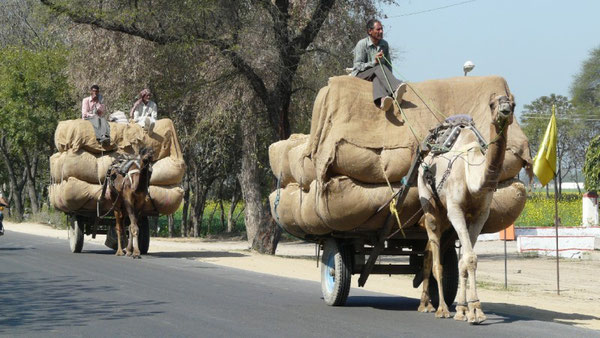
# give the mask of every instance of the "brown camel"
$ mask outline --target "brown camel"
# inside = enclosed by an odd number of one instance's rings
[[[124,218],[127,213],[130,221],[128,244],[126,248],[126,255],[135,258],[140,258],[140,252],[138,242],[139,229],[138,224],[138,219],[144,204],[149,197],[148,190],[151,173],[151,164],[153,157],[153,151],[149,148],[143,148],[138,155],[131,157],[124,157],[115,162],[111,167],[107,178],[109,187],[107,197],[111,200],[116,221],[117,245],[116,256],[123,256],[121,240],[123,231]]]
[[[419,171],[418,190],[424,213],[424,222],[429,238],[423,273],[423,290],[418,311],[429,312],[434,310],[428,291],[429,278],[432,271],[437,282],[439,294],[439,306],[436,312],[437,318],[450,317],[448,307],[444,300],[442,282],[442,266],[440,262],[440,245],[442,234],[453,226],[464,251],[459,261],[459,285],[455,320],[467,320],[471,323],[480,323],[487,318],[481,308],[476,289],[476,280],[477,256],[472,249],[489,215],[493,192],[496,188],[504,160],[507,141],[507,129],[513,120],[514,102],[513,95],[492,95],[490,105],[492,120],[490,128],[490,141],[486,151],[481,145],[475,131],[470,128],[462,129],[450,151],[440,154],[429,153]],[[467,277],[469,282],[467,294]]]

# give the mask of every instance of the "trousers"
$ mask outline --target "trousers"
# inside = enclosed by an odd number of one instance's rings
[[[378,63],[376,66],[368,69],[357,74],[356,77],[369,81],[373,82],[373,99],[376,104],[379,103],[381,98],[388,96],[393,96],[392,94],[396,89],[402,82],[395,77],[390,69],[386,66],[381,67]]]

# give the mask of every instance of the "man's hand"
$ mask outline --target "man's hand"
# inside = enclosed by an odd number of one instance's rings
[[[375,62],[378,63],[379,63],[380,58],[384,57],[383,56],[383,51],[379,51],[375,56]]]

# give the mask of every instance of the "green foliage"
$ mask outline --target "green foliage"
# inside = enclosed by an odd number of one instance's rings
[[[65,72],[66,64],[65,51],[61,49],[51,49],[40,51],[32,51],[17,47],[8,47],[0,51],[0,128],[2,132],[10,141],[12,148],[17,151],[22,147],[36,148],[38,144],[47,144],[51,146],[52,137],[58,121],[66,116],[73,109],[73,103],[68,92],[70,91]]]
[[[585,162],[583,170],[584,175],[585,179],[585,188],[589,191],[600,191],[600,135],[592,140],[586,152]]]
[[[545,193],[540,192],[529,194],[524,210],[515,222],[515,226],[522,227],[537,227],[554,226],[554,195],[550,194],[550,198],[546,197]],[[558,215],[562,226],[581,226],[582,204],[580,195],[576,193],[567,193],[563,192],[562,196],[558,202]]]
[[[574,103],[579,106],[591,108],[595,108],[597,112],[600,107],[600,46],[591,51],[589,57],[583,62],[581,70],[575,77],[571,89]]]
[[[218,201],[210,201],[206,203],[203,215],[202,228],[200,231],[200,237],[208,237],[216,235],[221,235],[226,233],[227,222],[226,218],[231,205],[228,201],[223,203],[225,218],[225,228],[220,219],[220,210],[218,205]],[[167,216],[161,216],[159,219],[159,234],[151,234],[153,236],[168,237],[168,220]],[[181,229],[182,209],[180,208],[174,215],[174,237],[181,237]],[[244,233],[246,229],[245,228],[243,212],[235,221],[234,227],[232,235],[239,235]],[[234,213],[234,217],[239,215],[242,208],[244,207],[242,203],[238,203]]]

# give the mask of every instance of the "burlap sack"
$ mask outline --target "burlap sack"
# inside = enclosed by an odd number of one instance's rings
[[[307,143],[305,142],[290,149],[288,153],[288,158],[291,174],[295,182],[299,183],[304,190],[309,191],[311,182],[315,180],[316,174],[314,166],[311,159],[305,155],[305,150]]]
[[[61,173],[62,175],[62,163],[63,165],[62,157],[66,154],[64,153],[58,152],[49,157],[49,161],[50,169],[51,183],[58,183],[62,181],[63,179]]]
[[[50,158],[50,171],[53,183],[57,183],[67,180],[70,176],[86,182],[94,184],[103,184],[107,170],[116,158],[117,154],[113,152],[102,155],[89,153],[81,149],[77,152],[69,151],[53,154]]]
[[[81,149],[96,154],[115,150],[126,153],[134,153],[142,147],[146,146],[150,147],[154,150],[155,154],[154,160],[159,160],[165,157],[170,156],[177,159],[183,159],[180,147],[172,121],[168,119],[157,120],[152,134],[146,133],[137,123],[131,123],[127,124],[110,122],[111,135],[110,144],[107,146],[102,146],[96,141],[94,131],[90,122],[82,119],[62,121],[58,124],[55,134],[55,144],[59,152],[63,152],[69,150],[76,152]]]
[[[149,186],[149,195],[152,201],[148,200],[144,205],[143,210],[145,212],[154,212],[156,211],[162,215],[169,215],[174,213],[180,207],[183,197],[183,189],[178,186]]]
[[[53,184],[49,190],[49,199],[54,208],[67,212],[72,212],[84,210],[83,207],[87,205],[89,206],[85,210],[96,210],[96,202],[101,192],[101,186],[87,183],[71,176],[70,178],[57,184]]]
[[[308,234],[319,235],[330,233],[331,229],[325,226],[323,222],[316,213],[316,188],[313,188],[315,181],[307,193],[296,183],[290,183],[285,187],[280,189],[279,201],[277,205],[277,209],[275,209],[275,203],[277,195],[277,190],[269,195],[272,215],[285,230],[296,236],[303,238]]]
[[[328,228],[337,231],[349,231],[357,228],[363,224],[373,216],[379,207],[386,203],[391,197],[391,192],[389,187],[384,184],[366,184],[352,179],[345,176],[337,176],[330,179],[321,191],[317,191],[316,204],[316,212],[320,218]],[[394,184],[392,188],[397,189],[400,184]],[[313,186],[318,187],[316,180]]]
[[[307,192],[303,191],[302,192],[300,203],[301,207],[299,217],[296,218],[301,228],[308,234],[323,235],[331,232],[330,228],[326,226],[324,222],[317,213],[318,190],[316,187],[316,181],[312,181],[310,188]]]
[[[274,143],[269,146],[269,160],[272,172],[278,179],[281,175],[281,181],[280,183],[282,187],[286,186],[288,183],[295,182],[291,172],[288,157],[289,150],[298,145],[305,142],[309,135],[299,134],[293,134],[286,140],[282,140]]]
[[[283,188],[278,191],[275,191],[270,194],[269,199],[272,215],[276,222],[288,232],[293,235],[302,238],[307,234],[299,227],[297,220],[300,213],[301,207],[299,203],[299,197],[301,193],[301,190],[297,184],[292,183]],[[277,197],[279,193],[279,200]]]
[[[402,103],[403,110],[407,117],[405,122],[399,111],[384,113],[372,103],[372,83],[351,76],[330,77],[329,85],[321,89],[316,98],[313,110],[309,143],[305,155],[311,157],[316,170],[317,179],[321,183],[326,183],[330,174],[343,174],[371,182],[383,182],[380,165],[377,161],[377,154],[397,149],[402,155],[398,157],[393,156],[394,164],[387,164],[386,173],[395,178],[402,177],[410,164],[410,157],[419,143],[444,117],[460,114],[471,115],[483,137],[489,141],[491,116],[489,102],[492,95],[506,95],[511,94],[503,78],[494,76],[486,77],[461,77],[417,83],[411,83]],[[506,169],[503,178],[511,177],[525,164],[531,163],[527,139],[515,119],[508,131],[507,154],[504,165]]]
[[[166,157],[156,162],[152,165],[152,174],[150,180],[150,185],[158,185],[162,186],[169,185],[180,184],[182,180],[185,173],[185,162],[182,160],[170,157]]]
[[[499,183],[498,188],[494,193],[489,216],[481,232],[482,233],[494,233],[503,230],[513,224],[520,215],[525,205],[527,198],[525,184],[516,178]]]
[[[49,199],[54,208],[67,212],[96,211],[96,204],[101,195],[102,185],[88,183],[73,177],[68,178],[68,179],[57,184],[52,184],[49,188]],[[177,186],[166,187],[150,186],[149,193],[152,198],[153,204],[150,200],[146,201],[143,207],[143,211],[147,213],[152,213],[156,211],[163,215],[168,215],[174,213],[180,206],[183,196],[183,189]],[[100,204],[100,212],[104,214],[109,211],[112,205],[111,201],[103,198]]]

